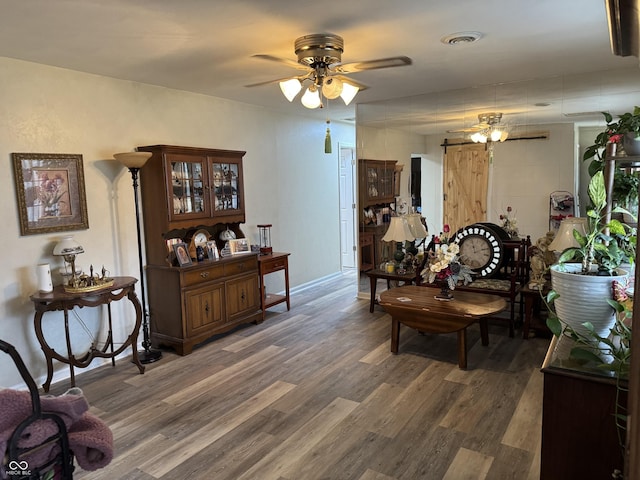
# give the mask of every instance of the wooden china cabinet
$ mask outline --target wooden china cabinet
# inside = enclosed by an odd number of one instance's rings
[[[180,146],[155,145],[138,147],[137,150],[151,152],[152,156],[140,171],[140,176],[147,268],[147,276],[151,338],[153,344],[172,347],[181,355],[189,354],[194,346],[241,323],[259,322],[263,319],[260,304],[257,254],[248,253],[198,261],[194,258],[191,266],[178,267],[172,254],[172,242],[194,243],[194,235],[216,241],[218,251],[225,245],[220,235],[231,232],[236,239],[244,237],[239,225],[245,221],[242,161],[245,152]]]
[[[403,166],[397,167],[397,160],[380,160],[360,159],[358,164],[359,180],[360,232],[359,242],[361,247],[373,244],[373,258],[365,257],[367,261],[361,260],[360,270],[364,271],[378,267],[384,256],[385,245],[382,239],[389,225],[388,221],[378,226],[375,221],[371,224],[365,224],[364,209],[386,207],[395,201],[396,193],[400,184],[400,173]]]

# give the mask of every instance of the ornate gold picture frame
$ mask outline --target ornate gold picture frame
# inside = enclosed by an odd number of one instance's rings
[[[87,209],[82,155],[73,154],[12,153],[19,214],[21,235],[27,235],[85,229],[89,229]]]

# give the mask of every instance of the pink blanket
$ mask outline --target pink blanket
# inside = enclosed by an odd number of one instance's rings
[[[104,467],[113,459],[113,441],[112,432],[102,420],[88,412],[89,405],[81,390],[75,387],[60,397],[44,396],[40,398],[42,412],[54,413],[60,416],[67,429],[70,448],[82,469],[91,471]],[[0,454],[6,455],[11,436],[18,425],[33,413],[29,391],[19,391],[7,389],[0,389]],[[36,420],[24,430],[18,443],[19,448],[27,448],[37,446],[49,437],[56,434],[58,430],[56,424],[51,420]],[[25,458],[31,468],[37,468],[56,456],[59,452],[59,447],[55,444],[47,449],[41,449]],[[4,477],[4,472],[0,470],[0,477]]]

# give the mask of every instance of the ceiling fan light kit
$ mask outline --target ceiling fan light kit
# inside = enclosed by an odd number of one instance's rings
[[[345,105],[349,105],[359,91],[368,87],[344,76],[351,73],[367,70],[409,65],[413,62],[407,57],[395,57],[352,63],[342,63],[342,54],[344,50],[344,40],[338,35],[326,33],[301,36],[296,40],[294,46],[297,57],[297,62],[268,55],[255,55],[255,57],[286,64],[298,69],[306,70],[305,74],[287,79],[277,80],[284,95],[291,103],[303,88],[304,82],[308,80],[312,83],[306,90],[301,99],[302,104],[307,108],[314,109],[323,106],[322,97],[331,100],[341,97]],[[262,82],[251,86],[257,86],[273,82]]]
[[[502,113],[491,112],[487,113],[478,114],[479,124],[471,128],[478,131],[475,131],[470,137],[473,142],[478,143],[486,143],[490,140],[492,142],[504,142],[508,137],[508,132],[505,126],[500,124],[502,117]]]

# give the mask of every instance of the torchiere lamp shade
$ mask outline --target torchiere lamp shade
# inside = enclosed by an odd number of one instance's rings
[[[127,152],[123,153],[117,153],[112,156],[117,160],[129,169],[136,168],[138,169],[143,167],[152,154],[151,152]]]

